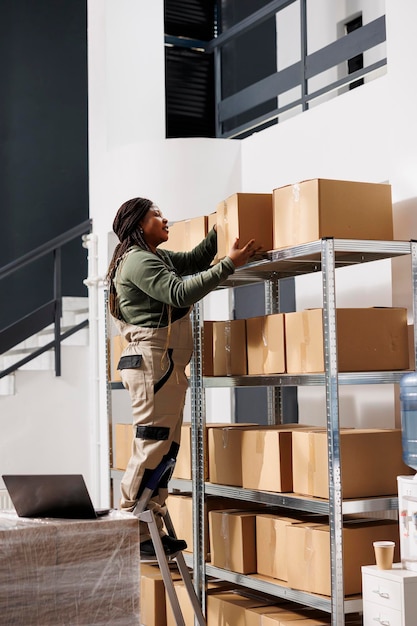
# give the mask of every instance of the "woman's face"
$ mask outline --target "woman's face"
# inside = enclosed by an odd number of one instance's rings
[[[143,230],[143,236],[146,242],[152,250],[155,250],[158,245],[168,240],[169,231],[168,226],[168,221],[162,214],[159,208],[155,206],[152,206],[145,215],[140,225]]]

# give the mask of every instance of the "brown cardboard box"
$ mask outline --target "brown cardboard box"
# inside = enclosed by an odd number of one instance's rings
[[[408,349],[407,312],[405,308],[347,308],[336,310],[338,368],[340,372],[398,370],[407,369],[409,364]],[[308,309],[303,311],[285,314],[286,367],[288,373],[312,373],[324,371],[323,323],[323,309]]]
[[[242,472],[242,487],[249,489],[278,492],[289,492],[293,491],[292,468],[292,432],[290,428],[279,427],[246,430],[242,431],[242,452],[241,456]],[[236,465],[239,460],[235,458]]]
[[[191,495],[170,494],[167,499],[167,505],[177,536],[185,540],[187,544],[186,552],[193,552],[193,503]],[[221,510],[227,507],[236,506],[236,500],[230,500],[226,498],[210,496],[206,496],[204,504],[205,522],[204,530],[205,558],[208,558],[210,552],[209,529],[209,524],[208,515],[211,510]]]
[[[209,233],[216,224],[217,226],[217,212],[213,212],[207,216],[207,232]],[[217,263],[219,259],[217,252],[212,263],[213,264]]]
[[[121,382],[120,370],[117,369],[121,354],[128,344],[127,340],[121,335],[114,336],[112,341],[111,362],[111,380],[114,382]]]
[[[207,596],[207,626],[246,626],[246,609],[261,606],[265,606],[268,604],[265,598],[257,597],[253,596],[249,597],[233,591],[218,593],[212,593]]]
[[[256,425],[244,424],[231,424],[227,425],[211,427],[207,424],[208,433],[209,483],[221,484],[242,487],[242,433],[245,428],[256,427]]]
[[[274,232],[273,243],[274,249],[297,245],[327,237],[354,239],[393,240],[393,228],[391,186],[387,184],[382,184],[322,179],[313,179],[278,188],[273,190],[273,226]]]
[[[303,626],[320,626],[330,624],[330,618],[325,615],[321,612],[315,609],[304,608],[304,609],[295,610],[285,609],[275,613],[268,613],[262,617],[262,626],[297,626],[300,624]]]
[[[167,620],[165,586],[161,572],[158,566],[141,563],[140,570],[140,597],[141,601],[140,608],[140,624],[144,626],[166,626]],[[171,575],[174,581],[181,579],[179,572],[172,570]]]
[[[133,431],[132,424],[124,424],[116,423],[114,427],[114,431],[115,445],[113,457],[113,469],[125,470],[126,468],[132,453]]]
[[[181,428],[181,442],[173,473],[173,478],[191,480],[192,478],[192,427],[190,422],[184,422]],[[204,465],[204,479],[208,479],[208,460],[206,450],[207,452],[207,428],[204,428],[203,433]]]
[[[268,193],[261,194],[243,193],[236,193],[217,205],[218,259],[227,256],[236,238],[239,238],[241,247],[251,239],[255,239],[256,245],[264,251],[271,250],[273,242],[272,233],[273,229],[272,210],[272,194]]]
[[[254,375],[280,373],[285,373],[284,314],[274,314],[272,315],[262,316],[246,319],[247,338],[248,375]]]
[[[170,225],[169,230],[169,238],[167,242],[162,243],[159,247],[163,249],[179,252],[192,250],[195,247],[207,236],[207,216],[199,216],[197,217],[175,222]]]
[[[223,510],[209,511],[209,524],[211,555],[211,565],[244,574],[256,573],[256,553],[255,526],[256,512],[244,511],[229,509],[231,510]]]
[[[331,596],[330,545],[330,530],[328,525],[317,525],[308,523],[287,526],[288,553],[292,558],[287,560],[288,583],[291,588],[319,594]],[[373,540],[393,540],[396,544],[394,561],[399,561],[399,545],[398,522],[391,520],[351,520],[343,524],[342,538],[343,542],[343,559],[344,591],[345,595],[361,593],[361,566],[375,563]]]
[[[343,499],[397,494],[397,475],[412,475],[413,471],[402,461],[401,429],[341,429],[340,434],[340,447],[342,494]],[[293,432],[292,444],[293,452],[293,492],[309,496],[325,498],[329,498],[328,473],[327,432],[319,429],[309,431],[301,429]]]
[[[214,376],[247,375],[246,328],[246,323],[244,319],[239,320],[219,321],[205,321],[203,328],[204,329],[203,336],[204,341],[203,376]]]
[[[289,525],[302,523],[306,521],[301,517],[286,517],[267,513],[256,515],[256,543],[257,565],[257,573],[266,576],[285,581],[288,579],[287,568],[287,539],[286,532]]]

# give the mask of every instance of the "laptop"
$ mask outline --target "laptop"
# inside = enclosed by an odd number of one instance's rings
[[[108,514],[111,509],[95,509],[86,486],[83,476],[74,474],[43,475],[24,475],[2,475],[3,479],[10,497],[19,517],[39,518],[94,519]]]

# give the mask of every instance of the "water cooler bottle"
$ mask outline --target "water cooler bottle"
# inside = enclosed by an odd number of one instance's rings
[[[413,476],[398,476],[398,487],[400,550],[402,567],[409,570],[417,571],[417,474]],[[410,372],[402,377],[400,384],[402,440],[403,459],[405,463],[417,472],[417,372]]]

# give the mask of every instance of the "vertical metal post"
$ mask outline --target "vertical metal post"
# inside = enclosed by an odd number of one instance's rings
[[[281,388],[277,387],[267,386],[267,424],[277,424],[282,423],[282,405]],[[274,314],[279,312],[279,282],[277,277],[272,277],[265,282],[265,314],[268,315]]]
[[[332,590],[331,603],[332,607],[331,618],[333,626],[341,626],[345,624],[344,611],[343,556],[343,547],[342,543],[343,535],[342,500],[341,479],[340,448],[339,404],[338,395],[338,372],[337,349],[335,280],[335,262],[334,239],[323,239],[321,252],[323,297],[323,325],[326,401],[328,453],[329,485],[329,519],[331,544],[330,548],[331,564],[331,586]]]
[[[54,297],[55,303],[54,326],[54,342],[55,364],[55,372],[56,376],[61,376],[61,342],[60,338],[62,306],[62,296],[61,273],[61,248],[56,248],[54,251]]]
[[[191,410],[192,432],[192,488],[193,510],[193,581],[197,597],[201,603],[203,614],[205,614],[205,587],[206,583],[205,576],[205,531],[204,498],[205,494],[204,483],[204,440],[205,418],[205,398],[203,384],[202,366],[203,362],[202,321],[202,303],[198,302],[194,306],[191,317],[194,340],[194,351],[191,363]]]
[[[308,82],[306,76],[306,61],[308,53],[307,24],[306,0],[300,0],[300,30],[301,52],[301,66],[303,74],[302,74],[300,82],[302,93],[301,95],[302,99],[302,111],[306,111],[309,107],[307,99],[308,91]]]

